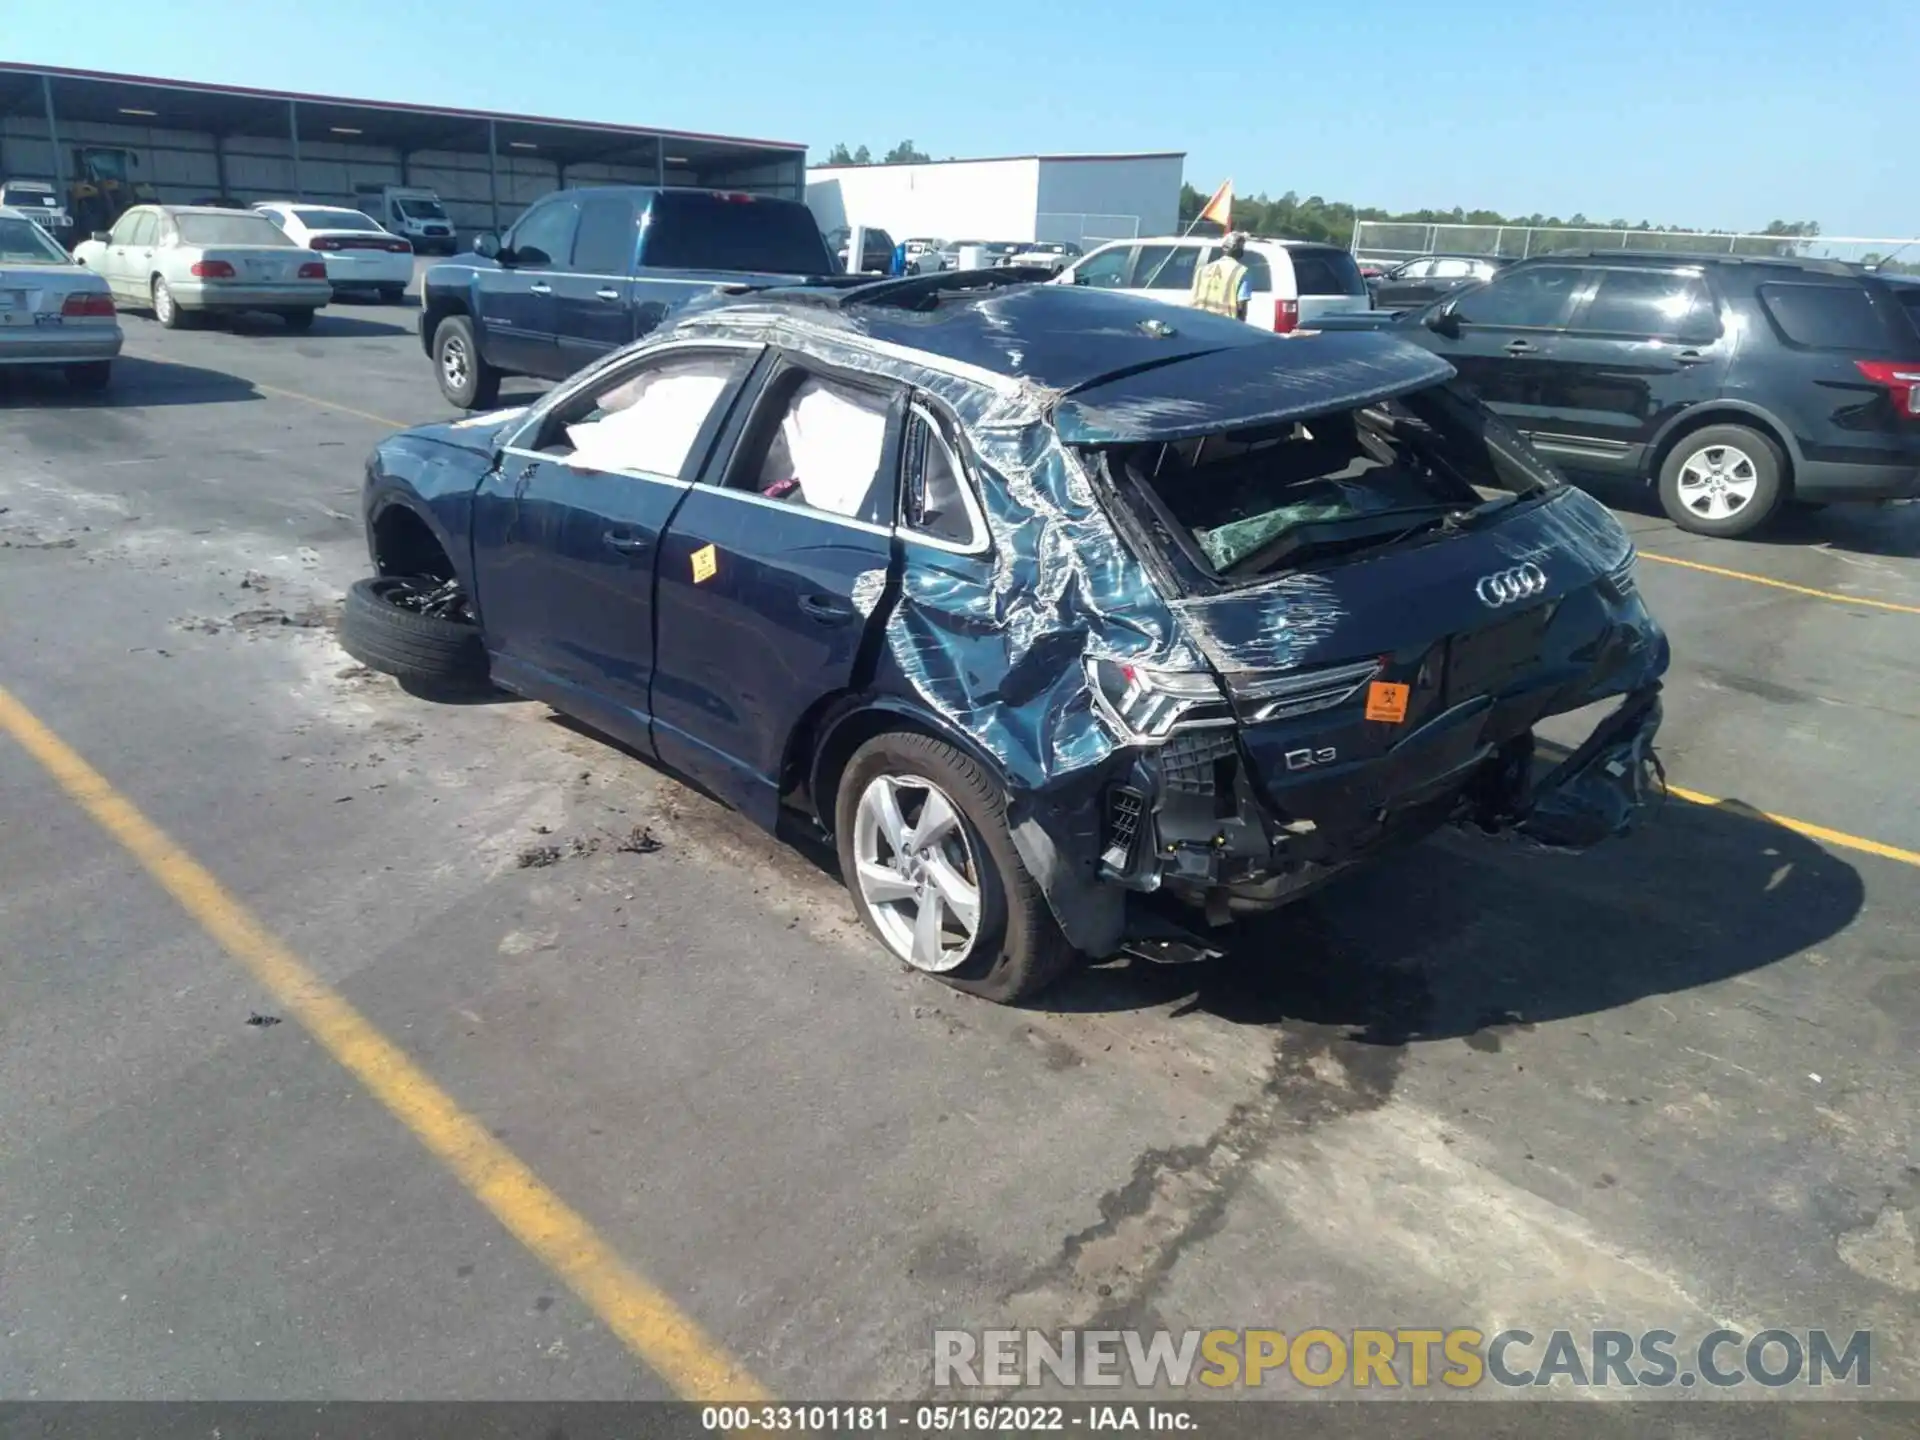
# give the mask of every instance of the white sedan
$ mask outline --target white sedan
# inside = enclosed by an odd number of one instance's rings
[[[98,390],[108,385],[112,361],[120,352],[123,338],[111,296],[101,278],[75,265],[62,247],[28,215],[11,207],[0,207],[0,366],[38,366],[63,369],[69,383],[79,389]]]
[[[163,326],[176,329],[205,314],[253,310],[277,312],[291,329],[309,329],[316,311],[332,298],[324,262],[296,244],[260,214],[213,207],[142,205],[125,211],[110,232],[99,232],[76,248],[73,259],[101,276],[122,306],[149,307]]]
[[[336,291],[351,288],[374,291],[387,303],[400,303],[413,275],[413,246],[409,240],[385,230],[374,218],[358,210],[277,200],[258,202],[252,207],[285,233],[294,243],[322,254],[329,279]]]

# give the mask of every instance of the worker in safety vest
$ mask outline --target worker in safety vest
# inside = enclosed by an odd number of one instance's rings
[[[1242,258],[1245,247],[1245,236],[1237,231],[1227,235],[1222,242],[1221,254],[1195,273],[1190,304],[1201,310],[1237,319],[1245,319],[1252,294],[1251,275]]]

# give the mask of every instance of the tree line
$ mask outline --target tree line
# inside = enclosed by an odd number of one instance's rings
[[[1698,229],[1622,219],[1596,220],[1579,213],[1564,218],[1538,213],[1514,217],[1485,209],[1426,209],[1397,212],[1311,196],[1303,199],[1291,190],[1273,200],[1263,193],[1233,197],[1232,218],[1234,228],[1253,235],[1320,241],[1351,249],[1356,222],[1366,221],[1415,225],[1441,224],[1470,226],[1486,230],[1487,235],[1439,241],[1439,248],[1492,250],[1498,229],[1525,227],[1551,232],[1601,229],[1633,231],[1648,238],[1634,248],[1688,249],[1692,243],[1687,237],[1706,233]],[[1803,249],[1805,241],[1820,235],[1819,223],[1809,220],[1773,220],[1760,233],[1781,237],[1777,242],[1741,241],[1737,253],[1794,255]],[[1181,229],[1191,226],[1210,197],[1190,185],[1183,185],[1180,205]],[[1534,250],[1579,243],[1579,236],[1560,239],[1550,234],[1535,237]],[[1509,246],[1518,245],[1518,236],[1510,237]]]
[[[844,143],[834,144],[824,163],[830,166],[862,166],[876,164],[893,165],[931,162],[932,156],[916,148],[914,141],[908,139],[898,143],[876,162],[867,146],[863,144],[851,151]]]

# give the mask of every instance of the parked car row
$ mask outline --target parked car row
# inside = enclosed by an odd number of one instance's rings
[[[36,212],[0,205],[0,366],[59,368],[77,389],[98,390],[109,384],[112,363],[121,351],[123,338],[112,296],[101,277],[74,264],[63,247],[40,225]]]

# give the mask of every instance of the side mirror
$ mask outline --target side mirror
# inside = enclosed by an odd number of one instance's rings
[[[497,236],[489,231],[476,234],[472,242],[472,251],[485,258],[504,260],[505,254]]]
[[[1449,338],[1459,338],[1462,332],[1462,323],[1453,306],[1449,304],[1440,308],[1427,317],[1424,323],[1431,330]]]
[[[102,230],[92,232],[90,237],[92,241],[104,244],[111,243],[111,232]]]

